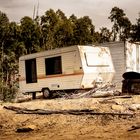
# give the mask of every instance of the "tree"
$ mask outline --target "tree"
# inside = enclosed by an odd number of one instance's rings
[[[130,20],[126,17],[122,17],[124,18],[120,19],[119,23],[120,29],[119,38],[120,36],[120,41],[124,41],[130,37],[131,24]]]
[[[0,54],[1,52],[0,57],[1,55],[0,62],[1,62],[0,65],[1,65],[0,70],[0,99],[5,100],[13,98],[16,92],[16,89],[14,87],[14,83],[13,85],[14,79],[11,77],[14,77],[15,73],[15,72],[18,68],[18,64],[15,56],[15,52],[14,51],[16,47],[15,46],[16,42],[15,35],[16,33],[14,29],[15,25],[15,23],[10,23],[8,18],[6,14],[1,12],[0,13]]]
[[[95,28],[92,23],[92,20],[87,16],[77,19],[78,18],[74,15],[71,15],[69,19],[67,18],[63,12],[59,9],[55,12],[55,11],[51,9],[47,11],[44,13],[46,14],[41,17],[41,25],[42,37],[44,49],[50,49],[58,47],[62,47],[72,45],[76,45],[78,44],[83,45],[88,44],[92,44],[92,43],[94,39]]]
[[[116,41],[117,39],[117,35],[119,36],[119,40],[121,41],[127,39],[129,36],[131,27],[131,23],[130,21],[126,16],[126,15],[123,10],[117,7],[113,7],[115,8],[111,8],[113,9],[111,10],[109,18],[111,21],[112,22],[114,23],[112,28],[113,36],[113,41]]]
[[[6,45],[5,53],[8,54],[12,51],[15,52],[20,42],[20,27],[14,22],[10,22],[12,23],[9,23],[8,31],[5,39],[5,47]],[[18,60],[18,57],[17,58]]]
[[[101,43],[108,42],[112,41],[111,40],[112,33],[109,31],[110,30],[105,27],[101,27],[103,28],[100,28],[100,32],[99,35],[100,33],[99,38],[100,38],[98,42]]]
[[[140,15],[139,13],[139,18],[137,19],[137,23],[133,25],[132,24],[131,35],[131,41],[135,42],[140,41]]]
[[[0,42],[2,43],[3,40],[4,42],[5,36],[7,33],[8,32],[9,20],[6,14],[0,11]],[[1,44],[0,43],[0,45],[1,45]]]
[[[0,54],[1,58],[0,56],[0,62],[3,63],[2,60],[3,62],[3,54],[5,50],[6,47],[5,44],[6,37],[8,33],[9,21],[9,20],[6,14],[0,11]]]
[[[76,36],[76,33],[77,27],[76,27],[78,19],[73,13],[69,18],[70,19],[68,19],[72,29],[72,35],[70,39],[70,44],[68,45],[76,45],[77,44],[77,40],[75,36]]]
[[[71,24],[73,24],[74,27],[77,21],[77,17],[73,14],[69,17],[69,22],[70,20]]]
[[[58,20],[63,22],[63,21],[67,20],[67,18],[63,12],[59,9],[56,11],[56,15],[58,18]]]
[[[58,19],[59,20],[57,15],[56,14],[54,10],[51,9],[47,11],[46,10],[45,15],[41,16],[41,27],[42,37],[43,47],[46,51],[46,49],[50,49],[55,48],[54,37],[54,35],[55,29],[58,23]]]
[[[44,14],[41,18],[41,27],[42,33],[43,43],[45,47],[43,48],[47,49],[51,49],[61,47],[68,46],[72,44],[71,39],[72,41],[73,30],[73,26],[72,26],[70,21],[67,18],[63,12],[59,9],[55,12],[55,11],[51,9],[47,11],[46,10],[45,15]]]
[[[20,30],[18,25],[14,22],[10,22],[12,23],[9,23],[8,31],[5,38],[4,42],[5,48],[4,46],[3,57],[3,65],[2,63],[4,75],[4,80],[6,85],[10,85],[12,80],[10,79],[16,74],[18,70],[18,60],[19,56],[23,54],[24,53],[22,49],[20,47],[21,51],[20,49],[20,54],[19,53],[17,50],[19,50],[18,48],[20,45],[19,38],[20,34]]]
[[[57,9],[56,14],[58,18],[58,21],[54,31],[54,37],[55,41],[54,39],[55,45],[57,47],[61,47],[68,46],[72,44],[71,39],[72,41],[73,31],[73,27],[71,23],[67,18],[64,13],[60,10],[58,10]]]
[[[68,46],[72,44],[71,40],[73,32],[72,26],[71,25],[68,20],[66,20],[58,24],[58,26],[56,26],[54,35],[55,41],[55,46],[58,47],[63,47]]]
[[[21,31],[21,39],[23,42],[27,51],[27,54],[33,53],[39,51],[40,47],[39,48],[40,44],[40,30],[37,23],[29,17],[26,16],[22,18],[20,22],[21,22],[21,27],[20,25]]]
[[[0,82],[1,80],[3,84],[3,81],[4,71],[3,66],[4,60],[3,59],[4,53],[6,49],[5,43],[6,37],[8,33],[9,20],[6,14],[0,11],[0,66],[1,64],[0,71]]]
[[[87,44],[91,44],[93,41],[93,37],[95,28],[92,23],[92,21],[88,16],[84,16],[84,17],[77,19],[77,20],[75,24],[76,28],[75,26],[74,32],[75,44],[85,45]]]

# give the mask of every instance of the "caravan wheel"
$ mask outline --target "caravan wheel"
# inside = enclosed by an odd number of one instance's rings
[[[44,89],[43,92],[43,98],[45,98],[45,99],[50,97],[50,90],[48,89]]]

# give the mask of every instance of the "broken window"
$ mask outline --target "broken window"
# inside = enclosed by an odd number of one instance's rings
[[[36,63],[36,59],[28,59],[30,60],[25,60],[25,64],[26,74],[26,83],[36,83],[37,81],[37,76]]]
[[[62,67],[61,60],[61,56],[56,56],[58,57],[46,58],[45,60],[46,74],[47,75],[60,74],[62,74]]]

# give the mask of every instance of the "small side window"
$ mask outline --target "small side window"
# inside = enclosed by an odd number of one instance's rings
[[[62,73],[62,67],[61,56],[56,56],[58,57],[46,58],[45,61],[46,75],[63,74]]]

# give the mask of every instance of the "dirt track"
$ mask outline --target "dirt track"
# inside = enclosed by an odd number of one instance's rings
[[[140,140],[140,129],[135,130],[131,131],[128,131],[132,126],[140,124],[140,110],[135,111],[131,111],[128,109],[130,104],[136,104],[140,103],[140,96],[134,96],[133,98],[125,99],[113,99],[107,103],[98,103],[103,99],[95,99],[87,98],[79,99],[63,100],[65,99],[46,100],[40,99],[33,101],[21,103],[7,103],[5,104],[1,103],[0,110],[0,139],[11,140],[88,140],[100,140],[98,139],[105,140],[111,139],[114,140]],[[14,112],[9,110],[3,109],[3,106],[8,106],[10,105],[26,108],[35,109],[63,110],[66,109],[92,109],[98,112],[125,112],[136,113],[135,117],[123,116],[119,116],[103,115],[99,116],[91,115],[60,115],[62,114],[56,115],[39,115],[31,114],[33,115],[21,114],[17,114]],[[30,132],[18,133],[16,132],[17,128],[23,127],[25,126],[33,126],[34,130]],[[112,105],[116,105],[123,106],[123,109],[121,108],[112,109]]]

